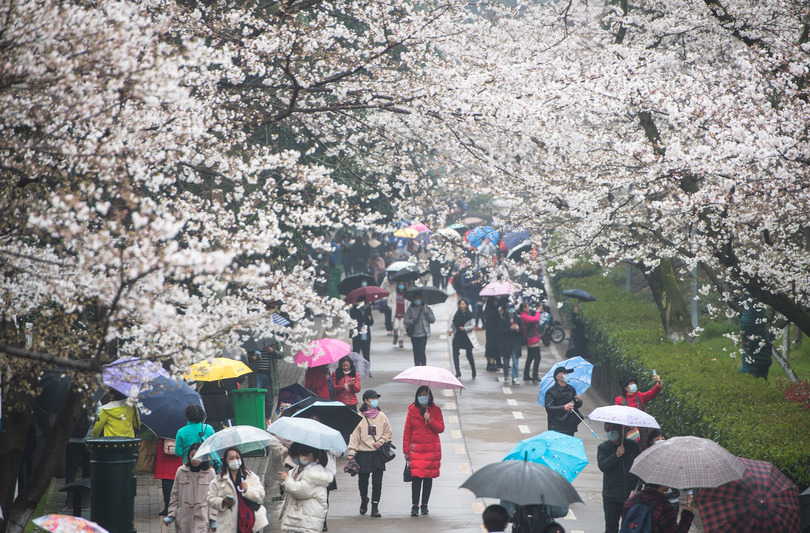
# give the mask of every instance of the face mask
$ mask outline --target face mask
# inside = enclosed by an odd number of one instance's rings
[[[375,409],[378,408],[379,401],[375,397],[375,399],[370,400],[370,406]]]
[[[404,290],[405,288],[405,286],[403,285],[399,285],[398,288],[398,290]]]
[[[241,460],[239,459],[235,459],[237,460],[232,460],[228,462],[228,465],[229,469],[234,471],[238,469],[242,464]]]
[[[417,399],[420,405],[426,405],[428,404],[429,396],[418,396]]]
[[[323,258],[322,254],[318,254],[317,259],[319,259],[319,260]]]
[[[297,458],[293,458],[292,460],[295,465],[300,465],[301,463],[299,459]]]
[[[609,441],[614,442],[618,441],[620,437],[620,434],[618,430],[612,430],[606,432],[606,436]]]
[[[638,389],[636,384],[630,384],[629,387],[629,392],[632,393],[636,393]]]
[[[417,306],[421,306],[422,302],[423,301],[416,299],[418,300],[414,300],[414,305]]]
[[[563,377],[564,384],[565,383],[569,383],[571,378],[569,374],[565,374]]]
[[[509,308],[508,311],[508,313],[513,314],[515,313],[515,308]]]
[[[310,462],[306,460],[301,458],[296,458],[292,460],[296,465],[307,466],[309,463]]]

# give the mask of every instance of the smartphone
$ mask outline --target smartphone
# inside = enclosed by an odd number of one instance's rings
[[[657,375],[657,373],[655,369],[652,369],[652,375]]]

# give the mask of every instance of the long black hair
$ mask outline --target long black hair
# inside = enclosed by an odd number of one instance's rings
[[[345,356],[339,360],[337,370],[336,368],[335,375],[336,381],[340,381],[345,375],[342,368],[342,363],[348,361],[351,366],[351,370],[350,370],[348,375],[351,377],[357,377],[356,369],[353,361],[350,356]]]
[[[220,477],[224,478],[229,475],[229,471],[227,457],[230,451],[234,451],[238,453],[241,463],[239,470],[243,478],[247,478],[248,474],[248,470],[244,463],[241,452],[237,447],[231,447],[226,449],[222,457],[222,465],[219,474]]]
[[[198,442],[192,444],[188,449],[186,460],[186,465],[193,471],[208,470],[210,466],[210,462],[206,459],[207,460],[201,461],[200,467],[194,467],[191,462],[196,452],[202,444]]]
[[[288,453],[290,457],[298,457],[302,455],[312,455],[319,464],[324,468],[328,463],[328,454],[323,450],[306,445],[297,442],[293,442],[289,449]]]
[[[414,401],[414,405],[418,407],[423,414],[426,411],[428,407],[433,407],[434,403],[433,395],[428,386],[424,385],[418,387],[416,391]],[[424,392],[428,392],[428,404],[423,406],[419,403],[418,398]]]

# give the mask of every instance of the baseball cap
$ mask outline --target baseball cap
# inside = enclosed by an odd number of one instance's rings
[[[376,391],[372,389],[367,389],[363,394],[362,399],[365,400],[371,398],[379,398],[381,395],[376,392]]]

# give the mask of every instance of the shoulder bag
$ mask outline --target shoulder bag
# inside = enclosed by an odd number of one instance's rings
[[[392,451],[397,448],[395,446],[392,442],[384,442],[378,450],[378,452],[383,463],[387,463],[393,460],[396,456],[395,452]],[[375,442],[377,442],[376,436],[371,435]],[[367,417],[365,417],[368,425],[371,426],[369,421]]]

